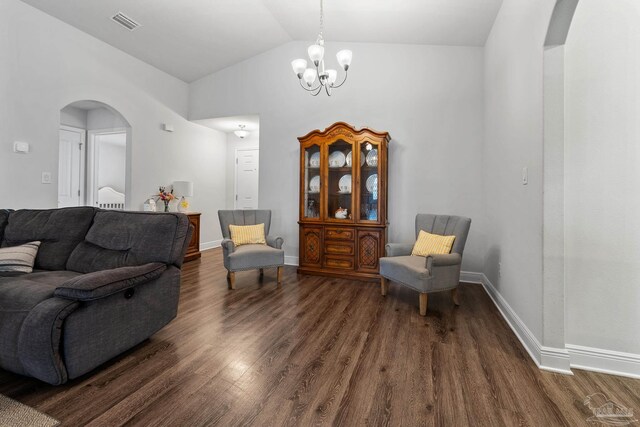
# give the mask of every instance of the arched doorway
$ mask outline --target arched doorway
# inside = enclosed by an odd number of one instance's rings
[[[109,209],[125,209],[128,202],[131,129],[129,122],[114,108],[102,102],[90,100],[72,102],[60,110],[59,156],[58,181],[58,207],[80,206],[85,205]]]

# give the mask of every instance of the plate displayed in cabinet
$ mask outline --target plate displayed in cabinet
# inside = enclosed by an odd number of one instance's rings
[[[331,168],[337,168],[342,167],[345,165],[346,161],[346,157],[342,151],[334,151],[334,152],[330,154],[328,158],[329,166]]]
[[[318,193],[320,190],[320,176],[314,176],[309,182],[309,192],[314,193]]]
[[[366,188],[369,193],[377,193],[378,181],[378,175],[376,174],[372,174],[367,178],[366,183]]]
[[[366,162],[368,166],[377,166],[378,164],[378,154],[377,149],[373,149],[367,154],[366,158]]]
[[[309,166],[315,168],[320,166],[320,152],[315,152],[317,153],[312,154],[309,160]]]
[[[346,174],[340,178],[339,183],[338,181],[339,191],[340,193],[345,194],[351,193],[352,189],[352,178],[351,174]]]
[[[352,151],[351,151],[347,154],[346,158],[346,162],[347,166],[351,167],[352,165]],[[361,157],[360,160],[361,166],[364,165],[365,161],[364,157]]]

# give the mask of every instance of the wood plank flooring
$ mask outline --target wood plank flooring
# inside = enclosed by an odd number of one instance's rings
[[[155,336],[97,370],[64,386],[54,387],[0,370],[0,392],[57,418],[66,426],[88,425],[97,426],[125,425],[158,426],[252,425],[261,426],[299,425],[482,426],[584,426],[592,412],[582,403],[587,395],[598,392],[640,413],[640,381],[576,370],[573,377],[538,370],[480,285],[464,284],[459,291],[460,307],[455,307],[448,292],[430,295],[428,316],[418,316],[418,294],[392,283],[387,297],[381,297],[378,284],[298,275],[293,267],[285,267],[282,287],[276,287],[275,270],[267,270],[261,282],[257,271],[236,274],[236,291],[228,291],[220,250],[205,251],[201,260],[185,264],[178,317]]]

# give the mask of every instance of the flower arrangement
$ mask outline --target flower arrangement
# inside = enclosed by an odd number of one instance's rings
[[[173,190],[172,188],[170,192],[164,186],[160,186],[159,191],[156,196],[156,200],[160,202],[160,200],[164,202],[164,212],[169,212],[169,203],[176,198],[174,194],[173,195]]]

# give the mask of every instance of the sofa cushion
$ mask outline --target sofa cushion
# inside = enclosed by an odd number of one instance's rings
[[[264,230],[264,223],[254,225],[249,225],[241,226],[230,224],[229,227],[231,239],[236,247],[249,244],[266,244],[266,240]]]
[[[250,244],[237,247],[234,252],[229,255],[229,271],[235,271],[279,266],[284,265],[284,251],[266,245],[256,244]]]
[[[24,274],[17,277],[0,277],[0,366],[13,369],[17,373],[22,373],[22,365],[18,358],[18,342],[22,324],[34,307],[46,300],[51,299],[57,286],[78,275],[78,273],[66,271],[47,271],[36,273]]]
[[[83,241],[95,215],[95,209],[91,207],[75,207],[71,208],[44,210],[21,210],[10,212],[2,241],[1,247],[15,246],[33,241],[41,241],[34,268],[48,270],[64,270],[69,256],[79,243]]]
[[[189,229],[189,221],[186,215],[178,213],[163,213],[103,211],[99,210],[94,217],[93,224],[87,233],[84,241],[73,251],[67,263],[66,269],[86,273],[128,266],[132,266],[155,262],[179,265],[184,249],[184,241]]]
[[[0,248],[0,272],[17,272],[30,273],[33,271],[33,267],[40,243],[39,241],[36,241],[17,246]]]

